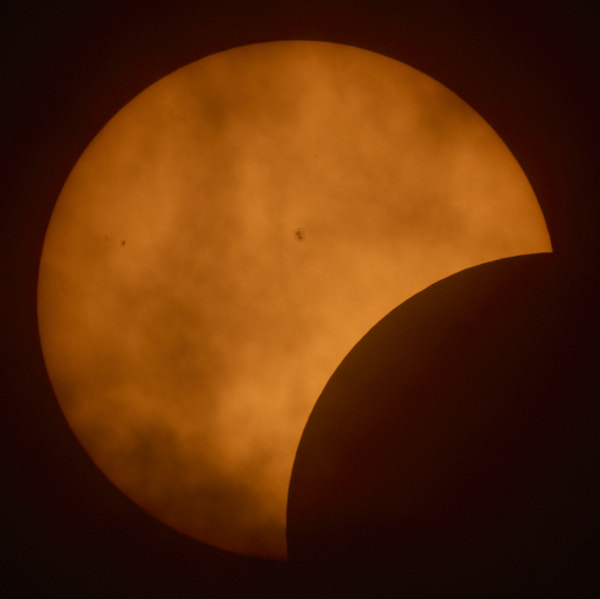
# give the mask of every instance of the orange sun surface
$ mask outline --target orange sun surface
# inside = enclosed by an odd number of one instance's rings
[[[57,201],[47,231],[40,264],[38,291],[39,328],[45,362],[58,402],[78,440],[105,475],[135,503],[162,522],[202,542],[239,553],[277,559],[286,558],[286,501],[293,460],[305,423],[326,382],[347,353],[369,329],[397,305],[435,281],[476,264],[522,254],[552,251],[549,236],[536,196],[513,155],[485,121],[446,87],[407,65],[369,51],[337,44],[299,41],[256,44],[211,55],[178,70],[147,88],[116,114],[89,144],[70,174]]]

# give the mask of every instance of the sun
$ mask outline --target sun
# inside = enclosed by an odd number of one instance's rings
[[[433,282],[464,268],[499,258],[552,250],[544,219],[528,180],[507,147],[481,117],[448,89],[405,64],[362,49],[330,43],[297,41],[248,45],[203,58],[168,75],[134,98],[96,135],[71,172],[58,199],[46,235],[39,271],[38,318],[44,359],[60,406],[83,447],[106,476],[139,506],[172,527],[201,541],[236,552],[271,558],[286,558],[285,523],[287,492],[294,457],[304,425],[327,380],[351,348],[390,310]]]

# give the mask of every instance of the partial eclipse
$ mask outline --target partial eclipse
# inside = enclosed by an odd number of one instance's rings
[[[212,55],[180,69],[149,87],[118,112],[91,142],[69,175],[52,214],[42,251],[38,290],[39,329],[45,362],[58,401],[75,435],[103,473],[135,503],[164,523],[198,540],[232,551],[268,558],[286,558],[286,500],[294,456],[306,421],[327,380],[351,348],[390,310],[431,283],[471,266],[509,256],[552,251],[546,225],[534,193],[514,157],[488,124],[458,97],[433,79],[395,60],[350,46],[312,42],[276,42],[247,46]]]

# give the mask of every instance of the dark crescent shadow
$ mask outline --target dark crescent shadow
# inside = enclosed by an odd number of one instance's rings
[[[597,460],[598,413],[589,376],[593,369],[580,358],[590,355],[586,300],[573,288],[567,293],[553,254],[537,254],[501,260],[462,271],[427,288],[391,312],[354,347],[330,379],[309,418],[298,449],[289,490],[287,535],[291,562],[310,593],[310,583],[337,596],[366,596],[379,586],[412,596],[520,597],[565,583],[564,595],[591,563],[591,544],[598,531],[598,493],[593,490]]]

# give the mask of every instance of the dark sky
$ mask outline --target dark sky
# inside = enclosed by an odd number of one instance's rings
[[[11,558],[4,562],[7,584],[16,586],[11,596],[126,596],[162,597],[167,596],[292,596],[298,581],[285,565],[228,555],[175,533],[137,509],[99,473],[73,437],[56,404],[43,366],[35,319],[36,275],[44,233],[54,202],[75,160],[104,123],[135,94],[176,68],[208,54],[242,44],[283,39],[311,39],[353,44],[402,60],[442,82],[476,109],[503,138],[529,177],[547,219],[560,272],[561,296],[573,299],[561,316],[559,345],[572,348],[581,388],[589,394],[597,345],[598,237],[597,166],[598,20],[591,7],[565,2],[494,6],[491,2],[333,2],[240,3],[165,2],[72,2],[3,8],[2,187],[3,302],[2,407],[3,537]],[[585,342],[565,324],[577,310],[577,325],[586,328]],[[596,446],[588,452],[590,462],[598,456]]]

